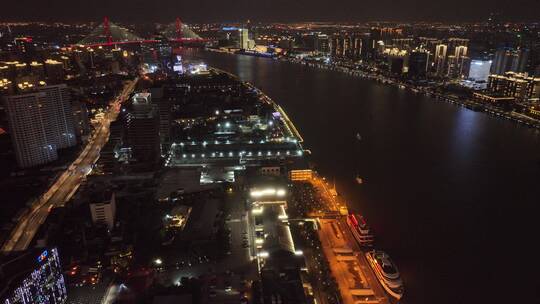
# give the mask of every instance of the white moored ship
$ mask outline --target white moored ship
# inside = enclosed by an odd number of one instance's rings
[[[389,255],[382,251],[378,250],[373,250],[365,254],[370,265],[373,269],[378,279],[385,290],[393,297],[399,300],[403,296],[404,290],[403,283],[400,277],[400,274],[397,268],[390,258]]]
[[[370,231],[369,227],[362,216],[353,214],[347,215],[347,222],[352,232],[354,237],[361,247],[372,247],[374,238]]]

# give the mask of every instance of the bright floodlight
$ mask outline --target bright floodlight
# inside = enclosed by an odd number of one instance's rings
[[[161,265],[163,263],[161,259],[159,258],[158,258],[154,260],[154,263],[157,265]]]
[[[266,188],[265,189],[259,190],[255,189],[250,192],[251,197],[257,198],[267,196],[276,196],[281,197],[285,196],[286,192],[284,189]]]
[[[301,250],[296,250],[294,254],[298,256],[299,256],[303,255],[303,251]]]
[[[258,256],[262,258],[266,258],[269,257],[269,253],[265,251],[258,253]]]

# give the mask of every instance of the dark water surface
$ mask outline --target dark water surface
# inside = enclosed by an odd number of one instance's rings
[[[347,199],[352,210],[363,213],[376,234],[378,247],[385,249],[393,258],[400,269],[406,288],[405,303],[540,303],[540,275],[538,243],[540,239],[540,133],[511,122],[370,81],[331,71],[325,71],[270,59],[187,50],[184,58],[201,59],[208,64],[228,71],[256,85],[283,107],[304,137],[306,147],[313,151],[312,159],[321,173],[331,179],[335,178],[340,193]],[[364,180],[364,185],[356,185],[354,178],[358,172]],[[361,133],[362,141],[357,142],[356,133]]]

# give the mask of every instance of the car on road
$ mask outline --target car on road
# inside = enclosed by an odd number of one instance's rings
[[[227,292],[233,291],[232,290],[232,285],[230,281],[225,281],[225,286],[224,290]]]

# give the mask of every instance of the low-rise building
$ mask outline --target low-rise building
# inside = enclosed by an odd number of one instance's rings
[[[503,75],[490,75],[488,79],[487,91],[490,95],[494,95],[494,94],[505,97],[512,97],[516,99],[516,101],[527,101],[527,100],[540,97],[540,78],[529,76],[527,74],[523,74],[512,72],[508,72]]]
[[[116,208],[115,195],[113,191],[110,195],[110,199],[100,202],[90,203],[90,208],[92,220],[93,223],[99,225],[105,225],[109,230],[113,228],[116,215]]]

